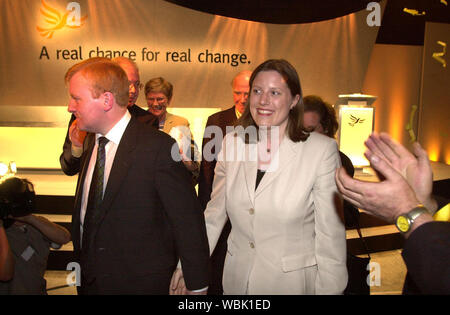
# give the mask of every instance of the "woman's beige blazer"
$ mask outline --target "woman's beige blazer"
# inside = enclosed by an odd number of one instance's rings
[[[225,138],[216,168],[212,194],[205,213],[205,217],[210,248],[212,253],[227,217],[231,220],[232,229],[228,239],[228,250],[225,261],[223,284],[225,294],[341,294],[347,285],[346,253],[346,238],[345,229],[339,214],[342,201],[335,183],[335,169],[341,166],[336,141],[313,131],[305,142],[294,143],[286,137],[280,144],[277,157],[271,161],[272,171],[266,172],[255,192],[257,169],[256,153],[257,149],[256,144],[244,144],[240,137],[230,132]]]

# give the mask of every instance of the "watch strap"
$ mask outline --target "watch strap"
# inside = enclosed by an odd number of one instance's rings
[[[411,224],[415,221],[417,217],[424,213],[429,213],[427,208],[426,207],[422,205],[418,205],[407,213],[408,216],[411,221],[412,221]]]

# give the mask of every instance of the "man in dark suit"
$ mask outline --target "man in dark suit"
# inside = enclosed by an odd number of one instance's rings
[[[69,87],[70,99],[68,110],[76,116],[78,128],[89,133],[82,145],[83,151],[80,161],[80,174],[77,185],[72,223],[72,236],[75,254],[81,264],[81,294],[168,294],[171,277],[179,259],[185,273],[186,286],[190,290],[204,289],[208,284],[208,266],[209,252],[205,224],[195,192],[191,184],[189,173],[176,155],[180,151],[171,149],[176,143],[171,137],[140,122],[127,111],[129,85],[126,74],[120,66],[110,61],[91,62],[87,60],[73,66],[66,74],[65,80]]]
[[[202,159],[200,167],[198,196],[203,209],[205,209],[210,198],[214,176],[214,170],[216,163],[217,156],[221,148],[221,142],[227,131],[227,128],[233,127],[238,118],[244,112],[249,92],[249,80],[252,72],[247,70],[239,73],[234,77],[232,83],[234,106],[228,109],[209,116],[206,125],[202,145]],[[227,248],[227,239],[231,229],[229,220],[225,226],[214,251],[211,256],[211,262],[212,270],[211,281],[208,290],[208,295],[220,295],[223,293],[222,282],[223,266]]]
[[[130,59],[123,57],[118,57],[111,60],[121,66],[127,75],[129,83],[129,96],[127,108],[131,115],[137,117],[139,121],[152,126],[156,129],[158,129],[158,118],[151,113],[143,109],[135,104],[138,98],[140,89],[142,89],[143,85],[140,81],[139,70],[136,64]],[[82,153],[82,145],[86,135],[86,132],[80,131],[75,120],[75,116],[72,115],[68,125],[68,129],[63,147],[63,152],[60,157],[60,161],[61,167],[64,173],[71,176],[77,174],[80,169],[80,157]],[[91,58],[89,62],[93,62],[101,60],[109,60],[106,58],[97,57],[99,58]]]

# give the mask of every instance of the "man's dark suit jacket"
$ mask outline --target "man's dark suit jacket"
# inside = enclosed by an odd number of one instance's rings
[[[80,158],[77,158],[72,155],[71,146],[72,144],[69,137],[69,130],[72,123],[76,117],[72,114],[69,122],[66,136],[65,141],[63,147],[63,151],[60,157],[60,162],[61,168],[66,175],[72,176],[78,174],[80,170]],[[142,123],[147,124],[153,127],[158,131],[159,125],[158,118],[151,113],[144,110],[135,104],[127,108],[131,115],[137,117]]]
[[[216,163],[216,159],[208,161],[203,158],[201,162],[200,169],[198,194],[200,202],[203,208],[206,209],[206,206],[209,201],[212,190],[212,185],[214,177],[214,171]],[[233,126],[237,119],[235,111],[234,105],[233,107],[223,111],[218,112],[208,117],[205,129],[209,126],[218,126],[222,131],[222,140],[225,135],[227,126]],[[213,134],[212,137],[203,137],[202,148],[202,157],[205,156],[204,148],[207,143],[215,138]],[[219,152],[221,148],[213,149],[213,153],[216,157]]]
[[[211,279],[208,290],[208,295],[219,295],[223,293],[222,282],[223,269],[227,248],[227,242],[228,236],[231,230],[231,225],[228,219],[220,236],[216,246],[211,256]],[[205,210],[210,198],[214,176],[214,171],[216,164],[216,158],[212,161],[208,161],[203,158],[202,159],[200,167],[198,195],[203,210]],[[227,126],[233,126],[237,119],[234,105],[232,108],[210,115],[207,121],[206,127],[211,126],[218,126],[222,131],[222,140],[225,135]],[[215,138],[213,134],[212,137],[203,137],[202,148],[202,157],[205,157],[205,146],[208,142],[213,140]],[[216,157],[220,150],[220,147],[214,148],[212,152]]]
[[[406,265],[408,274],[403,289],[403,294],[450,294],[450,270],[449,266],[450,256],[450,222],[429,222],[417,228],[409,237],[405,243],[402,255]]]
[[[123,135],[117,150],[107,184],[99,214],[91,223],[89,244],[83,244],[83,253],[80,248],[80,211],[84,180],[95,141],[95,134],[89,134],[84,143],[85,149],[81,159],[81,171],[78,179],[72,223],[72,234],[75,256],[80,258],[82,275],[81,284],[81,292],[87,294],[168,294],[170,280],[180,256],[186,284],[189,289],[200,289],[208,286],[209,251],[204,218],[193,187],[189,173],[181,162],[175,162],[171,156],[171,149],[175,141],[169,136],[147,125],[141,123],[132,117]]]

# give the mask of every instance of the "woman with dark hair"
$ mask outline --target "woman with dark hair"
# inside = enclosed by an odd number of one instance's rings
[[[342,202],[338,193],[334,178],[335,171],[340,165],[336,141],[318,133],[307,134],[303,132],[303,103],[299,77],[291,64],[284,60],[267,60],[254,70],[250,79],[250,92],[246,109],[236,126],[235,131],[226,135],[216,167],[211,199],[205,211],[205,215],[210,251],[213,251],[228,216],[232,226],[228,241],[228,250],[225,262],[223,278],[224,294],[342,294],[347,282],[345,228],[338,215]]]
[[[334,138],[339,126],[334,108],[328,103],[324,101],[321,97],[314,95],[308,95],[303,98],[304,106],[304,127],[307,132],[315,131],[326,135],[329,137]]]
[[[303,98],[304,108],[303,120],[304,126],[304,130],[309,133],[315,131],[334,139],[334,138],[339,126],[337,119],[335,110],[332,105],[326,102],[320,97],[316,95],[308,95]],[[353,177],[354,173],[354,167],[350,159],[343,153],[339,151],[341,162],[349,175]]]

